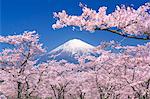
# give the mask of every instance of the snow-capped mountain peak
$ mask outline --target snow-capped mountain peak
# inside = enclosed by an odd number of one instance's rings
[[[85,54],[91,51],[93,51],[91,50],[95,48],[95,47],[87,43],[85,43],[85,42],[78,39],[74,39],[70,40],[67,42],[63,44],[51,51],[51,53],[57,52],[61,52],[59,51],[64,52],[68,52],[72,54],[77,54],[75,53],[79,54],[80,53]]]
[[[44,55],[43,56],[40,60],[46,61],[51,60],[57,60],[55,61],[66,60],[68,62],[74,63],[77,64],[75,63],[79,64],[78,63],[77,57],[79,56],[86,55],[84,56],[88,55],[86,56],[90,55],[94,55],[96,54],[93,50],[95,47],[81,40],[77,39],[73,39],[71,40],[70,40],[59,46],[51,51]]]

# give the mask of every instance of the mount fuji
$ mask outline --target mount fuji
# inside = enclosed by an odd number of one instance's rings
[[[78,56],[85,55],[94,55],[93,49],[95,48],[95,47],[79,39],[74,39],[70,40],[59,46],[48,53],[48,55],[45,55],[49,57],[48,58],[47,60],[57,60],[55,61],[66,60],[68,62],[74,63],[78,63],[78,62],[75,57],[78,55]],[[43,57],[46,58],[45,56]]]

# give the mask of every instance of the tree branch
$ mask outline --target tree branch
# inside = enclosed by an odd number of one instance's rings
[[[120,35],[127,38],[131,38],[141,40],[150,40],[150,37],[148,36],[144,37],[140,37],[132,35],[123,34],[123,33],[116,30],[112,30],[107,28],[105,29],[97,28],[94,30],[102,30],[110,32],[116,34]],[[146,33],[145,32],[145,34],[146,34]]]

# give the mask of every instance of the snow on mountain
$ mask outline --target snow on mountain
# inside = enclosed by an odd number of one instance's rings
[[[91,51],[93,51],[91,50],[95,48],[95,47],[78,39],[74,39],[70,40],[67,42],[61,45],[50,52],[50,53],[54,53],[59,51],[64,52],[68,52],[72,54],[72,55],[78,53],[87,54]]]
[[[53,50],[49,52],[49,55],[51,59],[60,60],[62,60],[63,59],[68,61],[71,62],[75,63],[76,59],[75,60],[75,55],[89,55],[93,53],[93,50],[95,47],[87,43],[85,43],[85,42],[78,39],[74,39],[70,40],[59,46]]]

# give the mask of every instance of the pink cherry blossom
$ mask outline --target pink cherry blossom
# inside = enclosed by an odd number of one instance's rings
[[[79,16],[72,15],[68,15],[64,9],[62,12],[54,13],[54,17],[57,19],[56,23],[52,25],[52,28],[57,29],[57,28],[61,28],[69,26],[75,26],[80,28],[80,30],[84,30],[88,31],[93,32],[96,30],[105,30],[113,33],[118,34],[122,36],[132,38],[145,40],[149,40],[150,38],[150,31],[149,33],[150,27],[150,15],[148,12],[149,9],[150,11],[150,3],[148,2],[141,6],[137,9],[131,8],[133,7],[127,7],[124,5],[120,6],[116,6],[116,8],[114,12],[108,14],[106,13],[107,7],[100,7],[98,11],[88,8],[88,7],[81,4],[80,5],[82,8],[83,13]],[[111,29],[114,28],[116,29]]]

